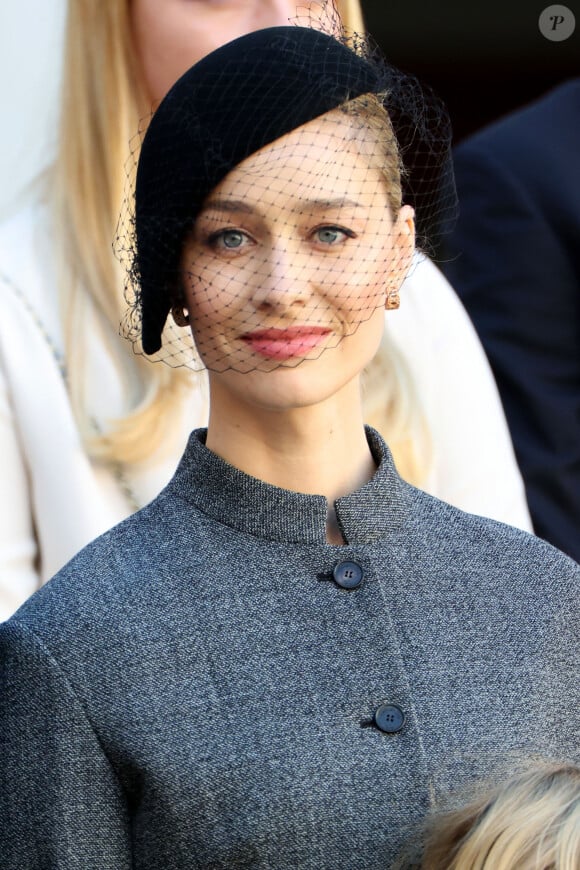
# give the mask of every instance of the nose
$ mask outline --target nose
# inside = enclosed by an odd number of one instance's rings
[[[305,308],[312,296],[312,277],[306,257],[287,245],[279,244],[271,247],[262,262],[261,267],[257,270],[255,288],[253,295],[253,303],[256,309],[265,312],[269,311],[281,315],[293,308]]]

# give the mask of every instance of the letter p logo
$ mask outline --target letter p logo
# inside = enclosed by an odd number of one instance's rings
[[[569,38],[573,33],[575,29],[575,17],[572,11],[568,7],[557,4],[546,7],[539,16],[538,22],[538,26],[541,33],[545,38],[551,41],[563,41]]]

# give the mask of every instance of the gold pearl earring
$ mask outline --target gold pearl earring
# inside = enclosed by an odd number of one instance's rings
[[[189,312],[181,306],[177,305],[171,308],[171,313],[174,321],[177,326],[182,327],[188,326],[190,323]]]
[[[399,308],[400,304],[400,296],[398,290],[396,290],[387,292],[385,304],[385,310],[394,310]]]

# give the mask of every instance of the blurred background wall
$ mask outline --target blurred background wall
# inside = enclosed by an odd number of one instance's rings
[[[62,50],[62,35],[66,0],[0,0],[0,104],[1,108],[0,163],[0,217],[4,216],[23,190],[49,160],[54,140],[54,119],[60,76],[60,61]]]
[[[539,14],[550,3],[531,0],[363,0],[368,27],[393,63],[428,81],[449,105],[457,141],[489,121],[537,97],[562,80],[580,73],[580,0],[567,0],[566,5],[575,13],[577,26],[573,36],[562,42],[552,42],[543,37],[538,27]],[[0,80],[2,84],[2,134],[0,138],[0,218],[8,212],[20,193],[49,160],[54,141],[55,106],[58,92],[65,0],[0,0]]]
[[[580,0],[565,0],[564,5],[574,13],[577,28],[568,39],[558,42],[548,40],[541,34],[538,23],[541,12],[553,3],[534,0],[362,0],[368,29],[379,43],[391,62],[431,84],[448,105],[452,119],[456,141],[496,118],[538,97],[565,79],[580,75]]]

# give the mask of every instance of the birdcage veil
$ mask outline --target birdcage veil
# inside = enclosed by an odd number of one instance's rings
[[[128,311],[122,330],[137,351],[176,366],[247,372],[301,364],[340,344],[384,307],[387,289],[397,291],[406,274],[397,257],[397,210],[401,201],[414,207],[417,245],[429,251],[431,228],[442,211],[448,215],[455,207],[455,191],[448,172],[450,141],[449,119],[439,100],[415,79],[390,66],[366,38],[342,35],[334,18],[327,31],[296,25],[272,28],[242,36],[199,61],[169,91],[138,140],[139,158],[119,226],[115,249],[125,268]]]

